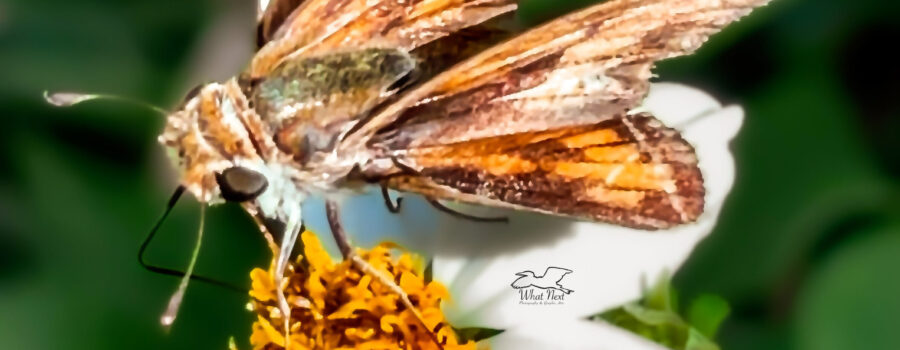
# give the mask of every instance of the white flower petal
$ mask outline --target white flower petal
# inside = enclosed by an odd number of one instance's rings
[[[496,350],[517,349],[557,349],[576,350],[580,349],[601,350],[664,350],[665,348],[639,336],[617,327],[604,322],[595,322],[583,320],[569,320],[558,322],[540,322],[530,323],[508,330],[489,340],[492,349]]]
[[[729,144],[730,140],[736,135],[743,121],[744,111],[740,106],[728,106],[704,118],[689,123],[683,130],[682,136],[694,146],[696,154],[699,160],[699,166],[703,175],[707,194],[706,198],[707,208],[718,208],[732,187],[735,175],[735,167]]]
[[[650,111],[655,114],[658,119],[668,126],[675,127],[695,117],[721,109],[721,104],[714,98],[702,90],[684,85],[673,83],[653,83],[648,94],[643,103],[637,110],[644,111]]]

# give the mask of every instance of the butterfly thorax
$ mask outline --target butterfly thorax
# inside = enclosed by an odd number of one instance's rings
[[[367,150],[338,149],[339,141],[380,104],[396,92],[404,77],[415,69],[415,62],[407,52],[391,49],[367,49],[356,51],[333,53],[284,61],[265,77],[253,79],[235,78],[223,83],[212,83],[205,86],[185,102],[181,109],[168,117],[167,127],[160,139],[174,154],[182,175],[181,183],[201,201],[214,202],[221,200],[221,192],[216,182],[216,176],[229,168],[239,166],[295,184],[295,188],[288,192],[302,193],[335,191],[343,185],[348,173],[371,157]]]
[[[333,158],[338,142],[375,108],[394,94],[403,80],[415,67],[415,61],[408,53],[394,49],[366,49],[365,50],[331,53],[317,56],[286,60],[265,77],[245,82],[244,87],[254,108],[268,128],[274,132],[274,140],[277,146],[305,168],[315,169],[332,164],[340,159],[329,159],[325,165],[322,158]]]

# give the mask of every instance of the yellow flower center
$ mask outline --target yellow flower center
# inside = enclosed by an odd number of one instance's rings
[[[305,231],[301,236],[305,252],[285,271],[283,293],[291,306],[290,325],[290,349],[436,349],[434,338],[438,339],[444,349],[476,349],[475,343],[460,344],[440,308],[441,301],[448,299],[449,293],[443,285],[435,281],[425,282],[419,259],[403,251],[397,259],[391,258],[391,250],[397,247],[390,244],[382,244],[369,251],[357,250],[359,255],[386,276],[391,277],[403,289],[420,312],[427,329],[422,329],[413,312],[405,308],[396,294],[376,280],[358,270],[348,261],[335,263],[323,248],[315,235]],[[280,311],[272,272],[274,268],[270,267],[268,271],[258,268],[251,271],[252,287],[250,292],[252,309],[258,316],[250,340],[255,349],[281,349],[286,345],[283,331],[284,317]]]

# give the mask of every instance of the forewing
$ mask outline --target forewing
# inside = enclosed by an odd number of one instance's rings
[[[613,0],[584,9],[541,26],[465,61],[406,94],[376,115],[345,141],[346,147],[352,148],[364,143],[390,149],[403,149],[448,144],[490,137],[596,123],[633,108],[646,96],[652,66],[656,61],[689,53],[698,48],[709,36],[769,0]]]
[[[269,1],[259,1],[259,9],[257,33],[257,48],[261,47],[266,43],[273,39],[277,35],[277,32],[294,11],[306,0],[273,0]]]
[[[648,114],[618,116],[592,125],[496,137],[456,144],[414,149],[395,155],[394,160],[404,171],[383,180],[387,185],[399,190],[420,193],[430,197],[576,217],[647,229],[657,229],[694,221],[703,211],[703,182],[692,147],[674,130],[667,128]]]
[[[253,59],[248,73],[252,79],[264,76],[282,61],[291,56],[305,55],[309,56],[327,52],[373,48],[389,48],[410,51],[427,43],[467,27],[478,24],[516,8],[515,0],[306,0],[284,20],[283,24],[268,36],[269,41],[261,48]]]
[[[498,44],[513,37],[520,29],[516,22],[514,13],[510,12],[498,16],[488,21],[462,29],[418,47],[410,53],[417,59],[417,69],[414,82],[426,82],[454,65]]]

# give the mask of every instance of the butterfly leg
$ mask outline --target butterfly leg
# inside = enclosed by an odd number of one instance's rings
[[[396,202],[396,204],[392,201],[389,195],[388,189],[386,185],[382,184],[381,187],[381,193],[383,197],[385,205],[390,212],[394,214],[399,213],[403,198],[399,197]]]
[[[302,227],[301,213],[302,209],[299,202],[288,208],[288,214],[287,221],[284,227],[284,233],[281,239],[281,245],[279,246],[274,274],[275,286],[283,286],[284,273],[288,265],[294,246],[300,236]],[[290,324],[291,306],[288,302],[283,290],[280,287],[277,292],[279,308],[284,319],[284,327],[285,349],[289,350],[291,346],[290,338]]]
[[[346,233],[341,225],[338,204],[333,201],[326,201],[326,215],[335,240],[345,260],[350,260],[359,270],[375,279],[377,281],[387,287],[398,296],[405,307],[412,312],[418,321],[420,326],[430,334],[433,342],[437,345],[439,349],[444,349],[435,334],[431,331],[425,323],[423,317],[416,307],[411,302],[408,295],[394,280],[375,268],[361,257],[354,252],[347,237]]]
[[[477,222],[502,223],[508,223],[510,218],[506,217],[479,217],[459,212],[444,205],[437,200],[432,198],[427,198],[428,202],[435,208],[440,211],[461,219]]]

